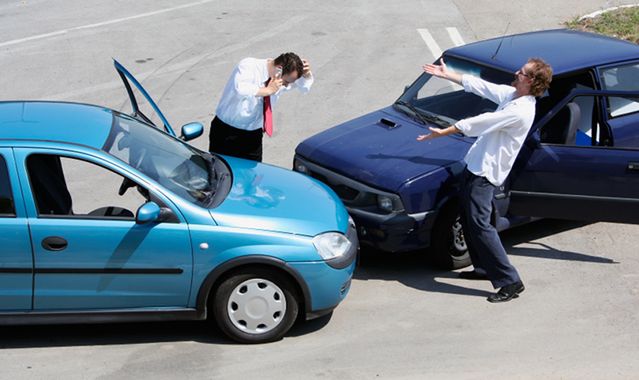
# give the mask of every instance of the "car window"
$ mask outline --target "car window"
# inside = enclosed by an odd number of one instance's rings
[[[603,90],[620,91],[628,91],[639,92],[639,64],[635,63],[631,64],[603,69],[601,72],[602,86]],[[613,118],[625,115],[639,111],[639,98],[619,97],[608,97],[607,102],[608,108],[607,110],[609,117]]]
[[[3,156],[0,154],[0,217],[15,216],[15,212],[13,198],[9,178],[6,162]]]
[[[78,159],[55,155],[39,154],[33,154],[27,158],[27,168],[30,181],[39,216],[60,216],[134,220],[136,210],[149,199],[147,190],[139,186],[137,191],[128,191],[119,196],[119,190],[126,178],[94,163]]]
[[[602,138],[600,124],[597,119],[595,106],[597,98],[594,96],[586,96],[582,95],[573,97],[566,105],[559,109],[553,117],[540,128],[540,139],[542,143],[578,146],[586,146],[601,145]]]
[[[465,92],[463,87],[446,80],[423,73],[405,92],[398,101],[409,103],[425,113],[443,118],[447,123],[451,124],[459,120],[486,112],[493,112],[498,105],[475,94]],[[446,57],[445,61],[448,69],[461,74],[471,74],[496,84],[510,84],[514,78],[514,74],[505,72],[453,57]]]
[[[202,152],[166,134],[141,123],[124,115],[118,114],[114,116],[113,126],[103,150],[143,173],[177,195],[200,206],[208,207],[215,196],[219,179],[224,166],[221,160],[214,160],[210,154]]]

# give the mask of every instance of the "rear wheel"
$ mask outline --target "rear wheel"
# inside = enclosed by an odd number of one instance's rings
[[[245,343],[260,343],[278,340],[289,330],[296,320],[298,313],[298,302],[294,294],[294,288],[289,280],[275,271],[257,268],[236,273],[224,280],[215,292],[213,310],[216,321],[221,330],[228,336],[237,341]]]
[[[434,262],[439,267],[449,270],[463,268],[471,265],[471,260],[468,251],[460,218],[457,205],[452,203],[447,205],[441,210],[434,227],[432,231],[431,248]]]

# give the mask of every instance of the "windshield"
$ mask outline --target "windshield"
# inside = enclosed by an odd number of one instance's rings
[[[413,83],[395,103],[397,108],[423,121],[429,121],[444,126],[452,125],[459,120],[495,110],[497,105],[491,101],[480,97],[474,94],[465,92],[463,87],[453,82],[424,73]],[[471,74],[496,84],[510,84],[513,80],[514,74],[501,71],[471,62],[451,57],[444,57],[447,68],[461,74]]]
[[[221,161],[216,159],[208,153],[202,152],[154,128],[140,122],[124,114],[114,113],[114,119],[111,131],[103,148],[104,151],[118,158],[151,178],[169,190],[189,201],[204,207],[211,207],[219,197],[215,196],[219,184],[229,173],[228,169]]]

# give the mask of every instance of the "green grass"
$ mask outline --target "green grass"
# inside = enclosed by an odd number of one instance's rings
[[[639,43],[639,7],[630,7],[628,8],[623,8],[604,13],[596,17],[580,20],[576,18],[565,23],[567,28],[572,29],[592,32],[606,35],[630,41],[635,43]]]

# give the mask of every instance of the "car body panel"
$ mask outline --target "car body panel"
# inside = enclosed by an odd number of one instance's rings
[[[435,124],[425,125],[414,121],[405,114],[393,109],[393,107],[388,107],[342,124],[315,135],[304,141],[297,147],[296,152],[312,162],[319,163],[345,176],[382,190],[398,192],[405,183],[445,166],[452,165],[464,157],[474,139],[455,136],[449,139],[440,139],[422,143],[415,140],[417,135],[427,133],[427,126],[439,127]],[[379,122],[383,118],[399,125],[391,129]]]
[[[575,71],[589,69],[596,66],[617,62],[636,59],[639,50],[639,46],[633,43],[597,34],[587,33],[563,29],[531,32],[484,40],[449,49],[445,53],[451,56],[460,57],[513,73],[521,67],[529,57],[541,57],[552,66],[554,76],[560,76]]]
[[[19,175],[23,188],[34,255],[34,310],[91,309],[102,309],[140,307],[186,306],[190,291],[192,255],[187,223],[162,223],[155,225],[137,225],[133,220],[94,220],[82,217],[66,216],[38,216],[26,168],[27,157],[32,154],[55,154],[82,159],[99,164],[103,161],[81,153],[39,148],[15,148],[16,165],[23,168]],[[68,248],[55,253],[45,249],[42,243],[49,236],[62,236],[68,243]],[[70,275],[74,281],[68,280]],[[117,172],[117,168],[110,167]]]
[[[26,101],[22,102],[0,102],[0,132],[4,139],[26,140],[63,141],[68,143],[89,146],[99,150],[108,136],[113,116],[111,111],[102,107],[73,103],[38,101]]]
[[[348,226],[348,215],[341,202],[334,192],[318,181],[281,168],[233,157],[224,157],[234,169],[232,187],[226,199],[216,208],[211,210],[212,216],[218,224],[226,226],[284,232],[312,236],[328,231],[339,231],[346,234]]]
[[[29,232],[19,183],[16,179],[16,170],[14,162],[12,149],[0,147],[0,164],[6,167],[0,169],[0,173],[5,172],[9,178],[9,188],[12,194],[15,215],[0,215],[0,248],[0,296],[0,311],[23,310],[30,310],[32,306],[33,263]]]
[[[141,92],[143,96],[150,105],[155,113],[157,114],[163,124],[164,130],[169,134],[173,136],[177,136],[166,118],[150,95],[136,78],[123,66],[116,60],[114,60],[114,65],[117,71],[120,75],[123,81],[130,99],[133,109],[133,116],[138,116],[141,112],[138,107],[138,102],[130,86],[130,82]],[[148,120],[146,116],[142,116]]]

